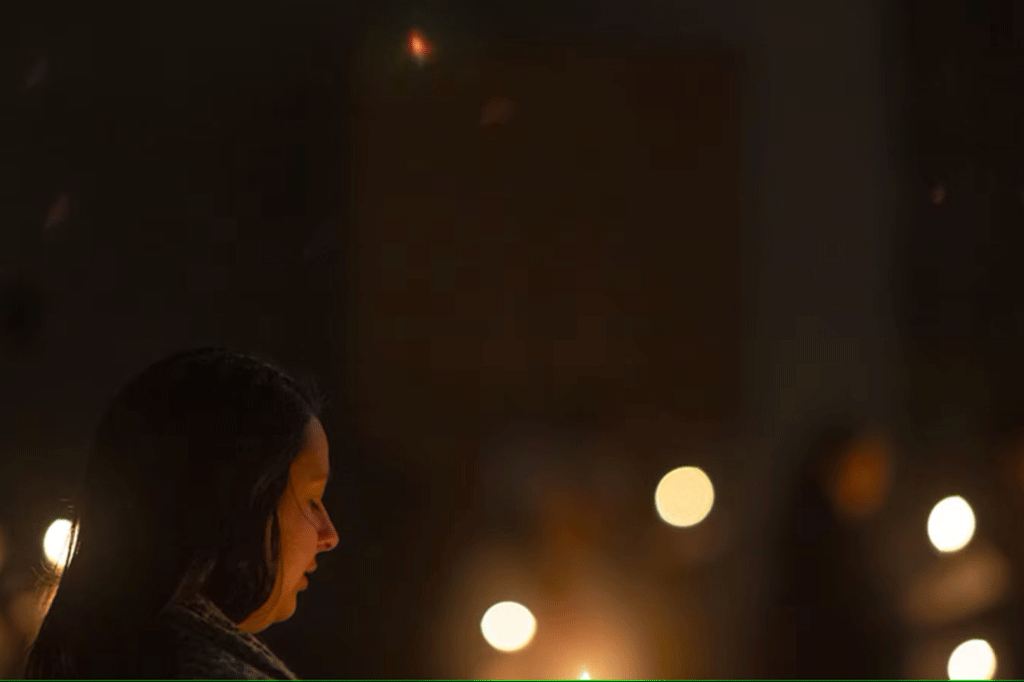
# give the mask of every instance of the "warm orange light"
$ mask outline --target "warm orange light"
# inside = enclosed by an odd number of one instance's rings
[[[431,45],[424,35],[418,29],[414,29],[409,33],[408,40],[408,49],[411,55],[417,59],[421,60],[426,58],[431,53]]]
[[[834,503],[840,513],[848,518],[856,520],[867,518],[879,511],[884,504],[889,493],[892,471],[892,463],[888,444],[881,436],[869,435],[852,444],[839,460],[835,477],[830,491]]]

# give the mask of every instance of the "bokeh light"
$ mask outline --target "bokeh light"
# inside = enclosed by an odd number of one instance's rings
[[[975,517],[973,511],[967,501],[962,496],[950,496],[937,503],[929,515],[927,526],[928,537],[935,548],[943,552],[953,552],[964,548],[971,540],[975,531]]]
[[[583,670],[578,677],[578,679],[587,680],[591,679],[591,677],[588,671],[584,670]]]
[[[908,583],[900,599],[899,609],[907,622],[916,626],[932,627],[956,621],[996,606],[1012,589],[1013,573],[1010,561],[995,547],[978,546],[977,542],[974,547],[950,557],[945,561],[935,563],[921,571]]]
[[[67,563],[72,525],[71,521],[59,517],[51,523],[46,532],[43,541],[43,548],[45,557],[55,569],[62,570]]]
[[[990,679],[995,675],[997,664],[996,655],[989,643],[982,639],[973,639],[964,642],[955,648],[950,656],[947,671],[950,679]]]
[[[500,651],[509,652],[517,651],[528,645],[536,632],[536,620],[532,613],[524,606],[515,602],[507,601],[495,604],[486,611],[481,621],[481,630],[486,641],[492,646]]]
[[[660,517],[668,524],[679,527],[689,527],[701,522],[711,511],[714,501],[714,488],[710,479],[704,471],[697,467],[687,466],[672,470],[661,479],[655,491],[655,504]]]
[[[872,434],[858,440],[840,457],[837,467],[837,474],[830,491],[836,510],[847,518],[854,520],[864,519],[878,512],[884,504],[889,492],[892,472],[892,465],[888,442],[880,436]]]
[[[412,29],[408,35],[407,44],[408,50],[411,56],[420,61],[426,59],[430,54],[432,50],[432,46],[423,33],[417,29]]]

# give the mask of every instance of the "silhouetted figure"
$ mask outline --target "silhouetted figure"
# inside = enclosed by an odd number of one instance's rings
[[[889,475],[888,456],[879,440],[857,425],[825,428],[811,440],[801,461],[793,491],[786,505],[777,553],[776,583],[759,642],[763,659],[762,676],[777,678],[894,678],[901,672],[898,642],[889,608],[874,587],[867,573],[858,522],[876,512],[884,501]]]

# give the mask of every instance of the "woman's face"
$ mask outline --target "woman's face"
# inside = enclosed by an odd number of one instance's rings
[[[288,619],[296,609],[297,593],[308,586],[307,574],[316,569],[316,554],[333,549],[338,544],[338,535],[323,505],[322,500],[330,469],[327,438],[318,419],[312,418],[307,428],[305,443],[290,467],[288,485],[277,507],[280,536],[280,551],[274,586],[268,600],[255,612],[238,625],[245,632],[257,632],[276,622]]]

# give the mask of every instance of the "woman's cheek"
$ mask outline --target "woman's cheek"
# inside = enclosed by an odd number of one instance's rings
[[[287,517],[282,524],[283,533],[282,542],[282,550],[285,560],[286,572],[297,580],[304,574],[307,567],[314,561],[318,539],[316,530],[312,527],[308,520],[304,518],[297,511]]]

